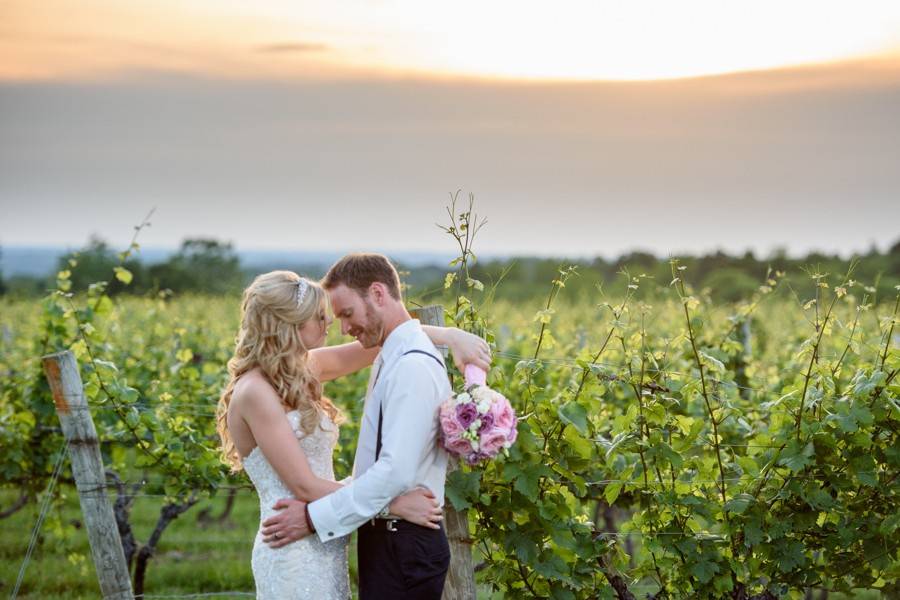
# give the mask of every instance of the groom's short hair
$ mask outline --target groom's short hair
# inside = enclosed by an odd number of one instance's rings
[[[362,296],[366,295],[372,283],[379,282],[385,285],[391,297],[397,300],[401,300],[399,274],[386,256],[374,253],[354,253],[345,256],[331,267],[321,282],[322,286],[327,290],[333,289],[342,284],[356,291]]]

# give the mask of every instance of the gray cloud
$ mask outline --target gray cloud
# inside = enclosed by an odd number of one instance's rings
[[[442,248],[446,241],[432,223],[440,219],[450,190],[474,191],[481,212],[491,219],[480,246],[483,251],[610,255],[635,246],[665,252],[753,248],[764,252],[778,245],[798,253],[812,248],[845,252],[894,242],[900,220],[900,69],[867,70],[843,65],[795,72],[762,73],[651,83],[532,84],[447,80],[389,79],[279,82],[150,77],[98,83],[0,84],[0,243],[82,242],[93,230],[111,238],[128,238],[130,227],[152,206],[160,207],[145,243],[174,246],[184,235],[216,235],[246,246],[284,246],[314,248]]]

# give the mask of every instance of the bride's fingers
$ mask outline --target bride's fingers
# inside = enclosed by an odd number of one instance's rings
[[[273,541],[277,539],[283,535],[278,528],[265,528],[261,530],[261,533],[265,542]]]
[[[434,529],[440,529],[439,521],[435,521],[433,517],[424,517],[420,520],[413,521],[414,523],[423,527]]]
[[[268,542],[269,547],[274,548],[280,548],[287,545],[287,544],[291,543],[291,540],[285,539],[284,540],[283,538],[276,541],[269,543]]]

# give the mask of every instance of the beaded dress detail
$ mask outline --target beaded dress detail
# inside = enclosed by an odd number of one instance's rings
[[[252,567],[258,600],[299,600],[303,599],[344,600],[350,597],[348,566],[348,536],[324,543],[314,534],[281,548],[273,549],[263,542],[262,535],[258,530],[252,553]],[[300,427],[300,414],[296,411],[289,411],[286,415],[313,472],[318,478],[334,480],[333,453],[338,437],[338,427],[324,414],[320,426],[307,436]],[[271,508],[279,499],[293,497],[257,446],[242,462],[244,469],[255,486],[260,502],[260,523],[277,512]]]

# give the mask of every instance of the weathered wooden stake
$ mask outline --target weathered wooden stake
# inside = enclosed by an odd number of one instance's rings
[[[451,561],[442,596],[443,600],[476,600],[476,589],[474,575],[474,568],[471,550],[472,541],[470,536],[467,511],[456,511],[449,500],[445,498],[444,511],[444,522],[451,552]],[[410,310],[413,317],[419,319],[421,323],[426,325],[445,326],[444,308],[438,304]],[[456,468],[456,461],[451,460],[448,472]],[[443,353],[446,359],[448,351],[445,347]]]
[[[123,550],[113,512],[106,495],[105,475],[96,432],[86,401],[76,359],[70,350],[43,357],[43,368],[49,382],[64,435],[68,443],[73,475],[79,495],[80,503],[103,599],[115,600],[134,600],[131,584]]]

